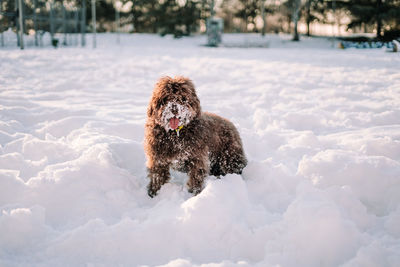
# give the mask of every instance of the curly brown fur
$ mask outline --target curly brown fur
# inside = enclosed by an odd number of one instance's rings
[[[247,163],[238,131],[230,121],[214,114],[201,111],[200,102],[198,98],[192,81],[183,77],[163,77],[156,83],[147,111],[147,119],[145,127],[145,137],[144,144],[147,160],[148,176],[150,180],[148,187],[148,194],[153,198],[164,183],[168,182],[170,178],[170,168],[187,173],[189,177],[188,186],[189,192],[196,194],[202,191],[204,178],[208,175],[221,176],[231,173],[240,174]]]

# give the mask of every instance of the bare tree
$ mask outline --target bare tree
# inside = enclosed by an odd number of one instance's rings
[[[299,41],[298,27],[298,23],[300,15],[301,0],[294,0],[293,11],[293,18],[294,26],[293,41]]]

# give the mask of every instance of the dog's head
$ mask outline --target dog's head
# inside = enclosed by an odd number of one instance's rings
[[[167,131],[172,130],[176,130],[181,127],[189,124],[194,119],[200,116],[201,110],[200,103],[198,98],[192,81],[184,77],[177,77],[173,78],[169,77],[162,77],[155,86],[149,105],[147,112],[148,118],[153,119],[158,124],[162,126]]]

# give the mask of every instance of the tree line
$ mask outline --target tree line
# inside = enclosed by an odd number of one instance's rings
[[[120,24],[123,31],[147,33],[172,34],[177,37],[205,31],[206,20],[214,15],[224,19],[224,32],[259,32],[263,34],[267,32],[289,32],[293,34],[293,40],[299,40],[298,24],[301,23],[306,26],[305,34],[309,35],[313,34],[310,26],[316,23],[324,25],[345,25],[347,30],[354,32],[374,32],[377,39],[392,38],[398,38],[400,34],[400,0],[96,0],[97,30],[102,31],[115,31],[116,8],[120,16]],[[59,2],[70,8],[86,5],[86,18],[89,26],[91,19],[91,0],[52,0],[53,4]],[[32,11],[34,1],[39,2],[42,14],[47,12],[49,0],[24,0],[25,9],[28,13]],[[3,12],[14,12],[16,0],[0,0],[0,4]],[[7,17],[0,16],[2,28],[8,24]]]

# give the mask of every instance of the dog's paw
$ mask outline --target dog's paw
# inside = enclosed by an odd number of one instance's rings
[[[153,183],[149,183],[148,187],[147,188],[147,192],[148,196],[152,198],[156,196],[159,189],[160,188],[156,188]]]
[[[195,195],[195,196],[199,194],[202,190],[202,188],[196,187],[191,187],[193,188],[189,188],[188,191],[190,193]]]
[[[148,196],[152,198],[156,196],[157,194],[157,192],[153,190],[149,189],[147,191]]]

